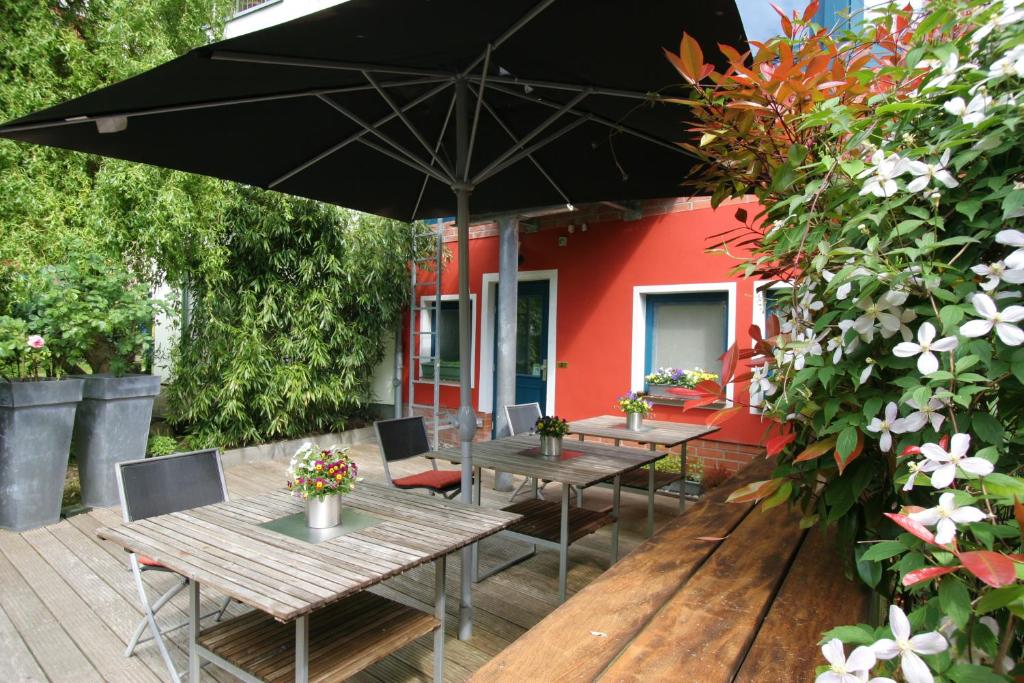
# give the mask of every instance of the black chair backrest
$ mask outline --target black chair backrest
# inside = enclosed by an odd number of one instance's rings
[[[423,416],[378,421],[374,423],[380,448],[385,460],[391,462],[405,459],[426,453],[431,450],[428,440]]]
[[[227,501],[227,496],[218,449],[210,449],[118,463],[118,479],[124,516],[128,522]]]
[[[512,436],[531,433],[534,429],[537,421],[542,415],[539,404],[535,402],[531,403],[520,404],[505,406],[510,432]]]

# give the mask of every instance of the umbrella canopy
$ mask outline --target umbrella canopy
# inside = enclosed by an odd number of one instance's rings
[[[662,0],[627,3],[610,0],[504,0],[500,3],[459,0],[353,0],[268,29],[202,47],[136,77],[9,123],[0,129],[4,137],[136,161],[243,182],[403,220],[456,215],[456,201],[451,188],[457,158],[454,102],[457,76],[466,76],[473,143],[469,169],[474,214],[489,214],[557,204],[676,196],[691,160],[673,143],[681,137],[684,108],[654,103],[648,93],[663,93],[681,81],[661,51],[678,46],[683,29],[697,37],[711,55],[716,43],[745,45],[741,21],[733,1],[698,3]]]
[[[476,214],[491,214],[549,205],[676,196],[692,160],[673,142],[680,137],[686,110],[660,101],[680,80],[661,52],[677,45],[683,30],[698,38],[706,54],[718,54],[714,44],[745,45],[744,31],[734,1],[622,0],[353,0],[259,32],[205,46],[133,78],[1,126],[0,136],[210,175],[404,220],[456,215],[459,235],[460,436],[463,502],[471,503],[472,471],[471,443],[477,424],[471,405],[471,332],[468,249],[470,198]],[[471,629],[471,578],[476,553],[468,548],[463,554],[459,637],[468,637]]]

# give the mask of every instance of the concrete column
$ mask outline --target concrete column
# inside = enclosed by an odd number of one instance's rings
[[[497,345],[495,363],[495,395],[494,414],[495,434],[497,438],[508,437],[510,433],[503,406],[515,404],[517,319],[517,280],[519,249],[518,219],[512,215],[499,218],[499,281],[497,301]],[[495,489],[501,491],[511,491],[513,486],[511,474],[497,472],[495,480]]]

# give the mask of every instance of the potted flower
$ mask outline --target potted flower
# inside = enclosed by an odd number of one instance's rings
[[[348,455],[348,449],[335,446],[322,449],[308,442],[298,449],[289,464],[287,488],[297,497],[306,501],[306,522],[308,527],[316,529],[332,528],[341,524],[342,495],[354,490],[358,468]]]
[[[44,336],[30,332],[26,320],[0,315],[0,448],[0,527],[19,531],[54,523],[59,520],[75,415],[83,391],[83,382],[78,379],[63,379],[55,355]]]
[[[617,404],[620,410],[626,414],[627,420],[627,429],[630,431],[640,431],[642,428],[643,419],[653,413],[653,405],[646,397],[645,392],[630,392],[619,397]]]
[[[535,424],[534,430],[540,437],[540,451],[543,456],[552,457],[559,457],[562,453],[562,445],[563,437],[569,433],[569,427],[567,421],[557,416],[540,417]]]
[[[697,367],[687,370],[669,367],[659,368],[645,377],[649,395],[658,398],[670,398],[684,401],[688,398],[670,391],[673,388],[679,388],[692,389],[702,382],[707,381],[718,381],[719,375]]]

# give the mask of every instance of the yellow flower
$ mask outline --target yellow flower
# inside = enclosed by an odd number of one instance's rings
[[[338,473],[335,477],[336,480],[340,482],[344,479],[343,475],[339,474]]]
[[[316,484],[316,488],[319,489],[323,488],[324,484],[323,482],[319,481]]]

